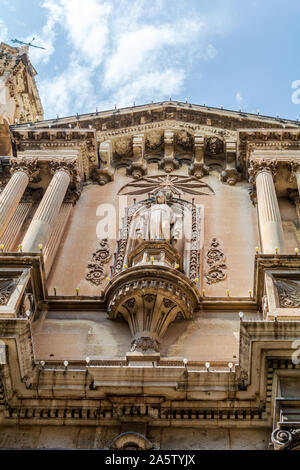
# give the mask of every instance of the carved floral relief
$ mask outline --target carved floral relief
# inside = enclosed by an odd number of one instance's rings
[[[208,284],[211,284],[223,281],[226,279],[227,275],[226,271],[227,267],[225,263],[225,256],[220,246],[220,244],[216,238],[213,238],[209,248],[206,255],[206,259],[207,269],[205,275],[206,280]]]
[[[105,266],[108,262],[111,257],[110,248],[107,239],[102,239],[104,240],[99,241],[99,245],[97,249],[93,253],[91,258],[88,264],[88,270],[85,276],[86,281],[87,280],[96,286],[100,285],[101,281],[105,278],[106,270]]]

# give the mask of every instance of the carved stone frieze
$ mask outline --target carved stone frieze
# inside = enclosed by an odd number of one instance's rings
[[[97,248],[93,253],[91,259],[88,264],[88,270],[85,276],[85,279],[97,286],[101,284],[101,282],[105,277],[106,273],[105,264],[107,264],[111,257],[110,248],[107,239],[102,239],[104,240],[99,241],[99,244]]]
[[[38,160],[39,159],[19,158],[21,159],[12,158],[10,162],[11,162],[11,174],[15,173],[17,171],[22,171],[26,173],[29,178],[30,183],[31,182],[36,182],[40,181],[39,175]]]
[[[226,271],[227,267],[225,263],[225,256],[220,246],[220,244],[216,238],[213,239],[209,248],[206,255],[206,263],[208,267],[205,273],[206,283],[211,284],[223,281],[226,279],[227,275]]]

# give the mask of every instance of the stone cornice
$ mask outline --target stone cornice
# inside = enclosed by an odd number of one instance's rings
[[[154,115],[152,120],[157,121],[157,114],[162,113],[164,119],[166,119],[168,114],[176,113],[172,118],[188,121],[191,116],[190,122],[201,119],[203,124],[208,118],[211,122],[207,125],[212,125],[223,118],[227,123],[227,128],[234,129],[245,126],[252,127],[262,127],[262,125],[267,125],[267,127],[278,127],[287,126],[297,128],[299,123],[295,121],[267,116],[250,114],[245,112],[229,110],[221,108],[215,108],[204,105],[199,105],[174,101],[163,101],[165,102],[153,103],[131,107],[90,113],[60,118],[32,123],[34,126],[45,127],[49,125],[59,125],[63,126],[73,122],[77,125],[89,123],[93,120],[97,129],[102,130],[102,123],[117,123],[127,117],[135,122],[130,125],[141,124],[141,117],[144,122],[149,122],[152,115]],[[182,115],[182,119],[178,118]]]

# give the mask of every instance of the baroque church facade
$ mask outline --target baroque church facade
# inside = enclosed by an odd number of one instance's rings
[[[36,73],[29,60],[27,47],[15,48],[2,43],[0,49],[1,104],[0,112],[0,448],[181,449],[300,449],[300,126],[296,121],[169,101],[109,111],[45,120],[34,77]]]

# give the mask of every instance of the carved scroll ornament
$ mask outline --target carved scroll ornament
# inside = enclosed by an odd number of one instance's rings
[[[208,284],[211,284],[223,281],[225,280],[227,276],[226,272],[227,266],[225,263],[225,256],[223,252],[220,247],[220,244],[216,238],[213,238],[210,246],[207,252],[206,257],[206,261],[208,268],[205,274],[205,277]]]
[[[107,264],[111,256],[110,250],[107,239],[104,239],[99,242],[99,246],[92,255],[91,259],[88,264],[88,271],[85,276],[85,279],[97,286],[98,286],[105,277],[106,272],[105,268],[105,264]]]

